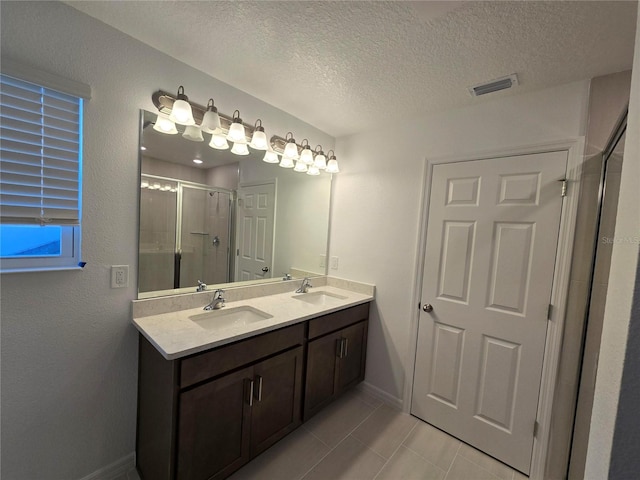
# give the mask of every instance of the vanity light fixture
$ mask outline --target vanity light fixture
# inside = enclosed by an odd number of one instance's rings
[[[244,126],[241,119],[239,110],[235,110],[232,118],[232,122],[229,129],[226,139],[235,143],[246,143],[246,134]]]
[[[148,188],[149,186],[149,182],[146,180],[142,180],[141,183],[141,188]]]
[[[326,169],[327,164],[326,163],[326,157],[323,151],[322,150],[322,146],[318,145],[315,150],[316,156],[315,154],[314,166],[321,170],[322,170]]]
[[[200,159],[196,158],[195,157],[192,161],[197,164],[201,164],[204,162]]]
[[[339,173],[339,169],[337,160],[333,150],[330,150],[327,155],[329,159],[325,170],[328,173]]]
[[[213,134],[211,140],[209,144],[209,146],[215,149],[221,150],[225,150],[229,149],[229,145],[227,140],[226,137],[221,134]]]
[[[302,151],[300,155],[300,159],[304,164],[308,165],[312,165],[314,161],[313,155],[313,151],[312,151],[308,141],[305,137],[301,143]]]
[[[294,162],[292,158],[285,156],[283,156],[280,162],[279,166],[285,168],[294,168]]]
[[[165,134],[177,134],[178,132],[176,128],[175,123],[166,115],[162,113],[158,113],[156,121],[153,127],[154,130]]]
[[[297,145],[293,136],[292,132],[288,132],[285,137],[286,142],[287,142],[284,148],[283,154],[283,158],[287,157],[291,159],[296,160],[299,158],[298,149]]]
[[[239,155],[245,156],[250,154],[246,143],[234,143],[234,144],[230,151],[234,154]]]
[[[201,130],[206,133],[213,134],[218,134],[222,133],[220,118],[218,111],[214,104],[214,99],[209,99],[206,112],[204,114],[201,125]]]
[[[177,97],[173,105],[170,119],[174,122],[183,125],[195,125],[192,109],[187,97],[184,93],[184,87],[180,86],[178,90]]]
[[[320,144],[313,151],[307,139],[303,140],[301,145],[296,144],[293,133],[288,132],[285,138],[274,135],[268,141],[260,118],[253,125],[243,124],[239,110],[235,110],[232,116],[219,112],[211,98],[206,107],[189,101],[184,92],[184,87],[180,85],[177,96],[161,90],[153,93],[152,100],[158,111],[158,116],[153,128],[159,132],[167,134],[178,134],[175,123],[186,126],[182,137],[194,141],[204,141],[202,133],[212,134],[208,145],[212,148],[222,150],[231,148],[228,141],[233,142],[232,153],[239,155],[250,155],[247,146],[255,150],[265,150],[263,161],[275,164],[279,163],[280,167],[293,169],[298,172],[305,172],[311,175],[319,175],[321,170],[327,169],[327,173],[339,173],[337,162],[332,151],[328,162]]]
[[[249,145],[253,148],[257,150],[268,150],[268,144],[267,139],[261,119],[257,119],[255,123],[254,130],[251,141]]]
[[[200,126],[195,125],[186,126],[186,127],[182,137],[188,140],[198,142],[203,142],[204,140]]]
[[[301,160],[297,160],[295,164],[294,171],[297,172],[303,173],[308,171],[308,165]]]
[[[275,151],[270,148],[269,147],[265,154],[263,158],[263,161],[267,163],[277,164],[280,161],[278,155]]]

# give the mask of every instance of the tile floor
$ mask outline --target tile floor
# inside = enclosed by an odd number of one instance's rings
[[[526,480],[527,477],[492,458],[412,416],[404,414],[359,390],[353,389],[282,440],[235,473],[229,480],[345,480],[349,479],[368,480],[401,480],[406,479],[435,480]],[[134,470],[116,480],[139,480]]]

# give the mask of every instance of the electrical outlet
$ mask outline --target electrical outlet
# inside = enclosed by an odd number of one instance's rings
[[[325,267],[326,263],[326,255],[322,254],[321,256],[320,254],[320,261],[319,266],[321,267]]]
[[[339,261],[337,256],[333,256],[330,258],[331,262],[331,269],[337,270],[338,269]]]
[[[123,288],[128,286],[129,269],[129,265],[115,265],[111,267],[111,288]]]

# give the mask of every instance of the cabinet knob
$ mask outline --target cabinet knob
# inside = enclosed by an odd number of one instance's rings
[[[427,303],[423,305],[422,308],[423,311],[429,313],[433,311],[433,307],[431,304]]]

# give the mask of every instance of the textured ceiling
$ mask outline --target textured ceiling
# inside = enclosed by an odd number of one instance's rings
[[[368,1],[206,1],[202,2],[72,1],[68,4],[190,65],[302,119],[335,137],[371,128],[399,118],[418,115],[628,69],[632,63],[637,1],[590,1],[390,2]],[[472,99],[467,90],[469,86],[516,72],[521,84],[512,90]]]

